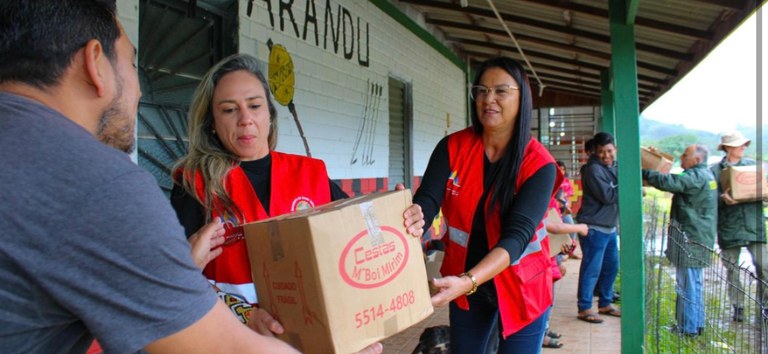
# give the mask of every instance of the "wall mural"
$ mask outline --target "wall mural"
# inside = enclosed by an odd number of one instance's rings
[[[285,47],[279,44],[274,44],[270,38],[267,42],[270,52],[268,68],[268,78],[270,90],[276,101],[282,105],[287,106],[294,119],[301,138],[303,142],[307,156],[311,157],[310,149],[306,138],[298,117],[293,99],[294,94],[295,74],[292,59]]]
[[[382,99],[383,85],[368,80],[367,89],[364,99],[364,103],[362,117],[360,121],[350,162],[350,165],[354,165],[358,160],[358,152],[360,151],[362,160],[361,165],[371,165],[376,162],[372,157],[373,150],[376,133],[376,128],[378,124],[379,108]],[[362,150],[360,148],[362,142]]]
[[[368,22],[361,22],[360,16],[356,16],[354,20],[351,12],[340,4],[334,9],[330,0],[326,0],[323,17],[324,25],[322,29],[323,41],[322,46],[323,50],[329,50],[329,33],[330,37],[331,50],[338,55],[340,47],[345,60],[355,61],[355,50],[357,53],[356,63],[363,67],[369,67],[370,43],[370,27]],[[292,33],[297,38],[320,47],[320,34],[321,28],[319,28],[315,0],[306,0],[301,32],[296,14],[300,15],[299,10],[295,15],[293,5],[295,1],[269,0],[262,0],[266,5],[271,29],[275,29],[276,14],[279,19],[279,28],[281,32]],[[253,16],[254,0],[249,0],[246,13],[248,17]],[[277,1],[277,9],[273,8],[273,1]],[[287,22],[290,26],[286,32],[286,26]],[[360,33],[364,25],[364,33]]]

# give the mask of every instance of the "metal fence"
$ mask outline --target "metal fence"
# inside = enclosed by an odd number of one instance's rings
[[[768,312],[758,295],[767,285],[756,277],[749,254],[744,254],[739,258],[746,261],[736,263],[722,257],[719,250],[693,241],[674,223],[667,220],[666,212],[661,211],[655,200],[645,202],[644,209],[646,280],[646,326],[645,353],[768,353]],[[681,325],[676,318],[678,302],[691,301],[677,291],[676,283],[677,269],[674,264],[692,264],[709,264],[701,268],[703,276],[702,289],[705,324],[700,333],[692,334],[679,333]],[[679,248],[680,252],[667,254],[665,250]],[[738,300],[743,301],[741,307],[732,305]],[[731,281],[727,275],[729,269],[733,272]]]

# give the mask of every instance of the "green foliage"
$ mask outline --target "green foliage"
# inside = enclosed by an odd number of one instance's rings
[[[643,142],[644,145],[653,146],[664,152],[673,156],[677,160],[689,145],[700,143],[698,137],[692,134],[682,134],[680,135],[671,136],[655,140],[649,139]]]

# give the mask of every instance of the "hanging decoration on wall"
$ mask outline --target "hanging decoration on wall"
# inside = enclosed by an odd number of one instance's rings
[[[293,100],[295,79],[294,66],[290,55],[284,46],[278,44],[274,44],[270,38],[267,42],[270,52],[268,68],[268,78],[270,90],[275,100],[283,106],[287,106],[295,121],[299,133],[304,145],[307,157],[311,157],[311,155],[307,140],[299,120]]]
[[[362,158],[361,165],[373,165],[375,161],[372,156],[379,113],[379,108],[383,91],[383,85],[376,83],[372,83],[369,78],[367,85],[367,92],[364,98],[364,104],[362,116],[359,125],[350,163],[350,165],[354,165],[358,160],[357,155],[362,142],[362,148],[361,152]]]

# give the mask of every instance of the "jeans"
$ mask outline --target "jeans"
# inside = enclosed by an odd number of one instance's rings
[[[578,282],[577,299],[578,311],[582,312],[592,308],[592,299],[596,285],[599,279],[598,291],[599,295],[598,307],[603,308],[612,304],[614,289],[614,282],[618,273],[619,260],[618,256],[617,233],[603,233],[590,228],[587,236],[579,236],[579,241],[582,251],[582,258]]]
[[[498,353],[506,354],[519,353],[534,354],[541,353],[542,345],[551,308],[530,324],[505,339],[501,339],[501,328],[498,305],[495,301],[488,301],[487,295],[484,299],[482,294],[478,293],[468,297],[470,310],[462,310],[452,301],[449,306],[451,349],[451,354],[485,354],[488,347],[493,347],[498,339]]]
[[[732,266],[729,262],[723,262],[727,270],[728,293],[731,303],[737,307],[744,307],[744,290],[740,276],[740,269]],[[753,260],[753,264],[757,275],[761,280],[768,282],[768,247],[766,243],[750,242],[747,248]],[[721,256],[734,264],[739,265],[739,257],[742,247],[734,247],[721,250]],[[758,282],[758,292],[757,297],[764,306],[768,306],[768,290]]]
[[[699,328],[705,327],[705,312],[702,289],[703,281],[703,273],[702,268],[698,268],[678,267],[676,271],[676,291],[677,295],[676,304],[676,316],[678,328],[684,333],[689,334],[697,334]]]

